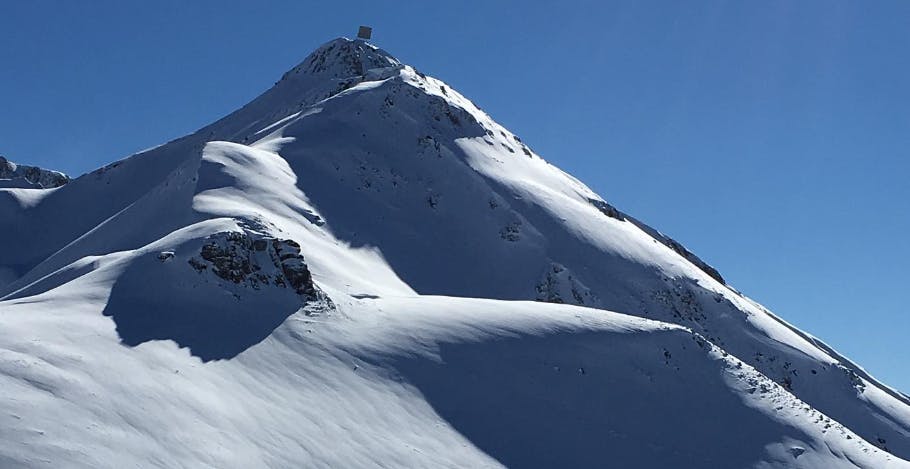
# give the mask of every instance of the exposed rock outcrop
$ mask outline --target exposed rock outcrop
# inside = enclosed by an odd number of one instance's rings
[[[11,188],[33,188],[46,189],[59,187],[69,182],[69,177],[60,172],[43,169],[38,167],[22,165],[11,162],[4,157],[0,155],[0,188],[4,187]]]
[[[537,295],[537,301],[593,307],[600,307],[600,300],[564,266],[554,262],[549,267],[536,287]]]
[[[195,269],[200,272],[209,270],[219,278],[257,290],[270,286],[280,288],[290,288],[306,300],[328,300],[313,282],[312,277],[303,257],[300,253],[300,245],[293,240],[273,238],[251,231],[218,233],[209,237],[201,249],[198,257],[191,257],[188,262]]]

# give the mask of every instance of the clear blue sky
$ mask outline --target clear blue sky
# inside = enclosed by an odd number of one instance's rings
[[[889,384],[910,392],[908,284],[910,215],[910,55],[910,2],[778,1],[748,2],[596,2],[567,4],[487,1],[431,2],[342,2],[118,1],[62,2],[5,2],[0,13],[0,152],[13,160],[64,170],[74,175],[189,132],[236,108],[266,89],[318,45],[340,35],[353,36],[359,23],[373,25],[375,42],[404,61],[458,88],[550,161],[577,176],[617,206],[673,236],[720,269],[729,282],[795,324],[833,345]]]

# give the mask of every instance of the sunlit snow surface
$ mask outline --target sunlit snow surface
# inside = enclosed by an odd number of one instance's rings
[[[583,184],[549,164],[456,91],[364,43],[341,39],[325,44],[252,103],[200,131],[89,173],[58,189],[34,193],[0,188],[0,343],[0,467],[869,467],[906,467],[910,451],[910,408],[907,397],[882,385],[834,351],[723,284],[702,260],[607,204]],[[321,296],[316,301],[279,284],[283,268],[272,250],[249,247],[289,241],[297,243]],[[199,266],[206,245],[237,242],[254,268],[232,281]]]

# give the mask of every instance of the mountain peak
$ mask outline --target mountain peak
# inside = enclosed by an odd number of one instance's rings
[[[215,139],[245,142],[252,138],[251,129],[259,129],[350,88],[364,81],[388,78],[404,68],[403,64],[387,52],[365,41],[340,37],[320,45],[300,63],[286,72],[274,86],[239,110],[200,130],[207,139]]]
[[[328,78],[343,78],[366,75],[370,70],[396,68],[402,67],[402,63],[387,52],[363,40],[352,40],[344,37],[340,37],[325,43],[314,51],[300,64],[285,74],[282,81],[302,73],[311,76],[316,75]]]

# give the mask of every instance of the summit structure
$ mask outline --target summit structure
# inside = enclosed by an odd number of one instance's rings
[[[910,456],[910,398],[874,379],[849,360],[727,285],[721,273],[671,238],[611,205],[581,182],[547,162],[520,138],[449,86],[365,42],[340,38],[322,45],[256,99],[214,123],[191,134],[100,168],[54,190],[0,189],[0,271],[0,466],[9,467],[699,467],[907,467]]]

